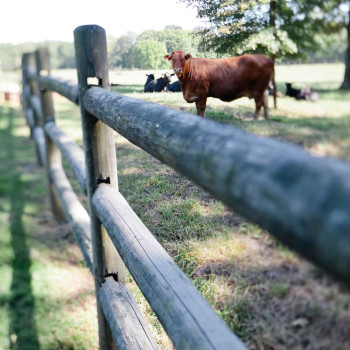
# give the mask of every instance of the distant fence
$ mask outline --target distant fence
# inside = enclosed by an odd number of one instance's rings
[[[246,349],[243,345],[204,299],[136,215],[118,190],[113,130],[200,185],[235,210],[262,227],[307,258],[348,284],[350,280],[350,165],[344,162],[313,157],[296,146],[248,134],[238,129],[155,104],[123,96],[109,91],[106,38],[104,30],[98,26],[80,26],[74,32],[74,36],[78,78],[78,85],[51,77],[47,48],[23,56],[23,102],[27,121],[36,146],[39,163],[46,166],[53,212],[57,218],[67,220],[83,253],[86,263],[94,277],[98,303],[99,340],[102,349],[153,349],[157,347],[133,298],[125,286],[124,262],[177,349]],[[80,106],[83,131],[84,151],[71,141],[55,123],[51,90]],[[88,199],[89,213],[83,207],[73,190],[62,166],[62,154],[66,158]]]

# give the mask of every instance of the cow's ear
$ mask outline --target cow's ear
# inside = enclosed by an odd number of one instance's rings
[[[186,54],[185,57],[186,60],[192,57],[190,54]]]
[[[173,56],[167,55],[165,55],[164,58],[166,61],[171,61],[172,57]]]

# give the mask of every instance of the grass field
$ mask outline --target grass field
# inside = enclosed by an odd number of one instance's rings
[[[137,214],[225,321],[243,340],[250,349],[350,349],[350,294],[348,289],[280,244],[266,232],[227,208],[204,191],[128,142],[123,137],[116,135],[116,144],[118,163],[119,188]],[[0,349],[97,349],[97,329],[93,283],[67,225],[55,223],[50,210],[44,170],[36,166],[34,149],[21,109],[3,103],[0,107],[0,281]],[[303,65],[277,66],[276,74],[279,91],[284,92],[284,82],[294,82],[296,87],[311,86],[319,92],[319,102],[313,103],[280,96],[277,110],[270,109],[271,121],[252,121],[254,103],[246,98],[226,104],[211,98],[208,102],[207,117],[216,121],[231,124],[264,137],[268,136],[299,145],[317,156],[330,156],[350,161],[350,92],[337,90],[342,80],[344,67],[340,65]],[[123,84],[113,90],[189,112],[195,112],[194,104],[187,104],[179,93],[142,94],[146,72],[111,72],[111,82]],[[57,124],[81,145],[79,110],[68,103],[58,102],[55,107]],[[148,320],[153,334],[161,349],[172,349],[171,344],[129,275],[128,285]],[[54,73],[74,79],[74,73],[67,71]]]

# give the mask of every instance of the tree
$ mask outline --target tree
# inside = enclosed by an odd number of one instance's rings
[[[137,34],[133,32],[128,32],[119,38],[112,44],[112,48],[109,57],[109,64],[111,67],[134,68],[134,59],[133,48],[135,44],[137,38]]]
[[[73,43],[65,42],[59,42],[57,45],[57,49],[55,52],[56,59],[57,61],[57,65],[59,69],[75,68],[76,67],[75,58],[75,53]]]
[[[267,53],[274,57],[297,57],[312,49],[317,49],[317,42],[314,37],[318,33],[324,33],[326,28],[328,32],[338,30],[341,26],[339,21],[341,17],[339,7],[335,7],[336,0],[321,1],[317,0],[263,0],[259,1],[253,0],[179,0],[196,8],[199,17],[208,19],[209,27],[202,30],[203,40],[209,48],[220,54],[242,54],[248,52]]]
[[[194,56],[198,52],[197,48],[193,44],[194,40],[192,32],[183,30],[180,26],[169,25],[165,27],[163,31],[147,30],[141,33],[138,38],[139,41],[144,40],[153,40],[165,43],[167,53],[170,53],[175,50],[182,50],[187,52],[191,52]]]
[[[141,40],[136,43],[133,49],[134,59],[134,63],[136,68],[145,69],[152,69],[167,68],[168,65],[164,59],[164,55],[166,54],[166,47],[165,43],[164,43],[150,39],[145,40]]]
[[[347,2],[348,10],[348,15],[346,27],[347,31],[347,46],[345,60],[345,66],[346,66],[345,70],[344,79],[340,87],[340,89],[350,89],[350,6],[349,2]]]

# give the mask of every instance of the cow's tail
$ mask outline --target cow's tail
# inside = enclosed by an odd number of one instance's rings
[[[274,104],[274,108],[277,109],[277,92],[275,78],[275,68],[273,68],[272,80],[273,88],[273,92]]]

